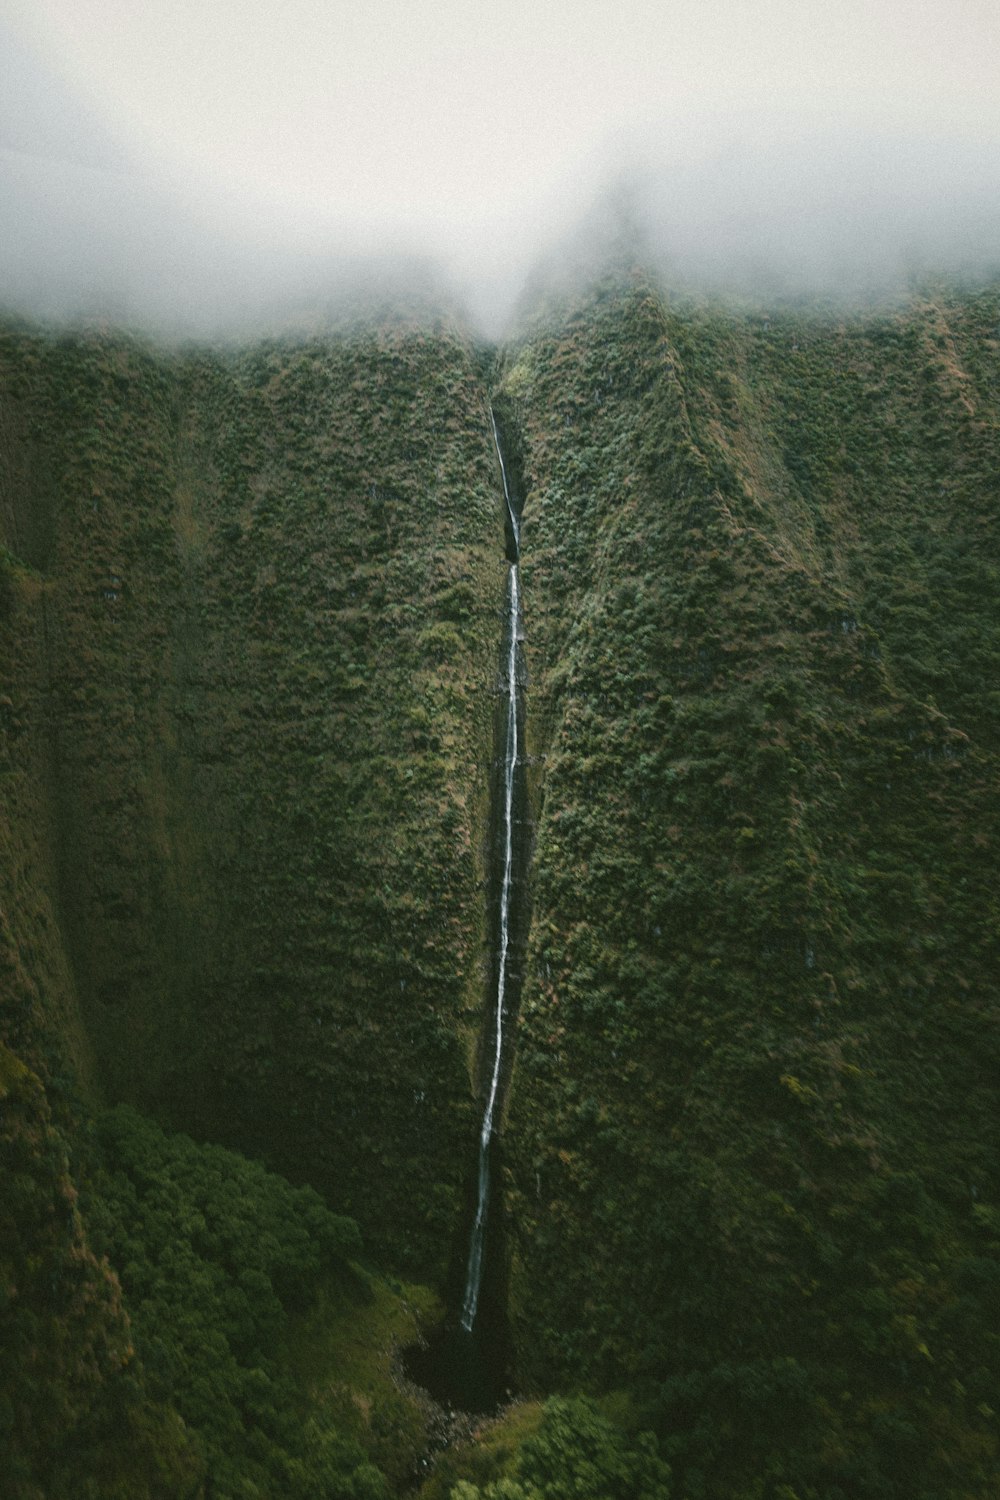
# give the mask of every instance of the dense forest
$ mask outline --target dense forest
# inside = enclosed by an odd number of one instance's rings
[[[14,1500],[390,1500],[988,1500],[1000,1485],[1000,1252],[997,843],[1000,832],[1000,286],[924,284],[890,305],[751,304],[681,295],[634,267],[536,297],[505,346],[487,349],[452,315],[398,310],[234,347],[158,345],[108,328],[50,329],[8,319],[0,331],[0,1489]],[[493,795],[506,569],[504,495],[490,409],[499,421],[520,511],[529,871],[518,894],[527,923],[515,1050],[505,1075],[500,1187],[512,1400],[494,1415],[445,1413],[407,1375],[402,1355],[454,1311],[472,1207],[490,965]]]

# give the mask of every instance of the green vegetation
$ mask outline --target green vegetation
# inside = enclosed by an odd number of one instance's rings
[[[273,1353],[283,1336],[289,1312],[310,1302],[321,1274],[349,1275],[346,1261],[361,1251],[357,1225],[330,1213],[310,1187],[296,1188],[221,1147],[199,1146],[185,1136],[170,1136],[126,1106],[100,1119],[97,1134],[106,1171],[89,1215],[93,1235],[119,1272],[149,1393],[178,1412],[196,1439],[211,1494],[227,1497],[253,1493],[297,1495],[327,1494],[376,1500],[388,1491],[365,1455],[309,1410]]]
[[[471,1119],[469,1075],[482,998],[482,834],[492,742],[492,687],[502,575],[503,519],[496,501],[496,463],[475,352],[450,326],[397,321],[312,340],[267,343],[242,352],[161,353],[120,335],[7,335],[0,339],[0,408],[7,433],[4,494],[10,604],[3,673],[17,734],[10,838],[22,845],[6,867],[12,906],[34,903],[14,935],[27,982],[50,995],[30,1030],[77,1049],[69,1070],[86,1078],[92,1049],[107,1094],[263,1157],[287,1175],[320,1185],[397,1263],[442,1275],[456,1222]]]
[[[451,325],[395,318],[308,341],[287,339],[243,351],[162,351],[103,329],[60,335],[13,327],[0,335],[0,962],[4,978],[0,1038],[33,1077],[32,1112],[11,1117],[11,1205],[22,1191],[51,1202],[52,1229],[31,1219],[11,1225],[12,1255],[33,1260],[34,1235],[87,1270],[80,1289],[101,1354],[88,1355],[71,1306],[48,1292],[46,1257],[33,1281],[13,1280],[5,1313],[38,1357],[38,1393],[14,1421],[29,1473],[59,1428],[105,1420],[132,1335],[113,1276],[91,1251],[90,1197],[77,1219],[78,1250],[61,1239],[59,1199],[86,1189],[78,1144],[86,1115],[110,1098],[267,1160],[358,1219],[375,1254],[442,1279],[455,1232],[473,1116],[470,1075],[482,996],[482,864],[503,530],[477,353]],[[338,1396],[337,1430],[351,1434],[358,1400],[374,1404],[385,1433],[353,1432],[396,1479],[414,1438],[412,1413],[396,1413],[406,1441],[394,1437],[386,1379],[369,1372],[378,1389]],[[384,1348],[412,1337],[385,1290],[348,1310],[328,1286],[319,1297],[334,1318],[385,1336]],[[315,1340],[338,1342],[334,1330],[303,1309]],[[125,1463],[135,1496],[154,1461]],[[52,1347],[79,1338],[80,1373]]]
[[[998,827],[996,746],[986,670],[1000,649],[994,600],[997,515],[985,476],[997,470],[998,422],[992,386],[981,395],[953,351],[978,345],[997,326],[996,296],[913,306],[871,324],[795,312],[775,316],[670,304],[642,280],[604,287],[527,334],[504,382],[521,417],[528,500],[523,531],[533,751],[545,757],[533,878],[533,929],[507,1135],[516,1339],[530,1377],[547,1388],[629,1386],[640,1398],[684,1495],[747,1499],[785,1487],[800,1496],[986,1496],[996,1483],[997,1346],[989,1325],[998,1272],[980,1222],[981,1204],[996,1202],[996,916],[992,891]],[[916,380],[905,373],[931,327],[945,331]],[[892,416],[872,404],[876,378]]]
[[[4,1492],[17,1500],[54,1500],[70,1493],[119,1500],[188,1493],[198,1465],[176,1414],[141,1400],[135,1372],[135,1352],[117,1281],[107,1265],[90,1251],[70,1174],[65,1137],[53,1122],[40,1080],[5,1047],[0,1047],[0,1172],[3,1184],[3,1214],[0,1224],[0,1427],[2,1438]],[[88,1490],[82,1482],[97,1473],[101,1482]]]
[[[371,1453],[384,1448],[391,1409],[397,1420],[387,1466],[400,1475],[423,1441],[420,1416],[394,1389],[385,1348],[369,1350],[365,1382],[380,1405],[375,1423],[336,1396],[346,1381],[356,1398],[363,1387],[360,1371],[340,1359],[344,1340],[379,1328],[388,1337],[414,1337],[415,1323],[398,1296],[348,1263],[361,1251],[357,1225],[330,1213],[312,1188],[296,1188],[220,1146],[198,1146],[186,1136],[169,1136],[127,1106],[100,1118],[97,1132],[104,1171],[88,1219],[120,1277],[148,1397],[179,1413],[201,1464],[205,1493],[225,1498],[255,1495],[379,1500],[391,1492]],[[325,1337],[308,1362],[297,1352],[305,1328],[320,1318]]]
[[[532,818],[531,931],[503,1149],[513,1331],[524,1402],[436,1460],[426,1500],[652,1500],[991,1500],[1000,1483],[1000,1179],[997,1148],[998,823],[1000,291],[931,286],[870,312],[677,301],[634,272],[548,305],[499,358],[495,396],[525,497],[522,546]],[[16,1500],[381,1495],[413,1483],[427,1417],[392,1377],[393,1352],[434,1316],[458,1240],[477,1117],[471,1085],[483,997],[489,784],[503,576],[503,516],[481,355],[452,323],[395,317],[306,339],[166,352],[102,331],[60,336],[13,328],[0,335],[0,1159],[1,1423]],[[349,1214],[381,1269],[421,1276],[423,1290],[359,1270]]]
[[[507,1474],[481,1487],[462,1479],[452,1487],[449,1500],[670,1500],[670,1469],[658,1458],[653,1437],[643,1433],[631,1442],[620,1429],[604,1417],[594,1403],[584,1399],[552,1398],[544,1405],[538,1430],[521,1444]]]
[[[260,1494],[298,1500],[384,1500],[413,1467],[425,1441],[422,1411],[395,1386],[391,1351],[417,1334],[417,1316],[433,1311],[433,1299],[420,1289],[393,1288],[354,1263],[361,1245],[356,1223],[331,1213],[311,1187],[296,1187],[230,1151],[169,1134],[129,1107],[121,1106],[99,1117],[90,1148],[92,1165],[81,1203],[99,1261],[82,1244],[79,1217],[63,1178],[56,1177],[54,1197],[70,1232],[53,1223],[53,1208],[23,1171],[9,1178],[19,1196],[11,1204],[30,1252],[6,1242],[4,1264],[16,1279],[5,1322],[4,1420],[16,1467],[4,1473],[12,1495],[51,1500],[70,1494],[104,1500],[179,1494],[241,1500]],[[117,1343],[102,1326],[113,1320]]]

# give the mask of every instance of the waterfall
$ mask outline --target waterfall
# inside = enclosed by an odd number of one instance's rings
[[[495,1183],[498,1131],[511,1050],[511,1026],[517,1013],[521,983],[520,958],[523,950],[527,912],[524,865],[528,855],[525,833],[524,674],[518,659],[522,630],[519,567],[520,531],[520,496],[509,479],[497,423],[489,412],[503,483],[508,571],[505,618],[500,649],[501,690],[496,705],[490,815],[490,928],[493,958],[485,1003],[486,1017],[480,1060],[480,1082],[483,1104],[476,1160],[474,1213],[464,1269],[464,1286],[457,1319],[444,1322],[428,1339],[403,1350],[403,1369],[443,1407],[474,1413],[493,1412],[510,1393],[511,1350],[502,1292],[502,1273],[493,1276],[502,1263],[501,1224],[488,1223],[499,1208]]]
[[[494,438],[501,469],[505,501],[513,539],[513,556],[509,568],[507,592],[506,729],[503,767],[503,867],[499,913],[499,945],[494,1013],[494,1044],[490,1079],[479,1137],[477,1203],[470,1241],[460,1325],[470,1333],[476,1320],[481,1285],[490,1191],[490,1156],[503,1063],[505,1006],[508,978],[514,850],[514,800],[516,771],[518,764],[518,714],[517,649],[520,631],[519,564],[520,528],[509,491],[508,480],[495,419],[490,412]]]
[[[506,468],[501,449],[496,421],[491,408],[490,413],[494,441],[498,458],[500,464],[504,495],[508,518],[512,529],[514,546],[514,553],[513,564],[516,572],[516,565],[519,560],[520,538],[520,523],[514,509],[509,489]]]

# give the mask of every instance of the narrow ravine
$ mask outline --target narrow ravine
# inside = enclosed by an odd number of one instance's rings
[[[520,576],[520,508],[504,453],[502,435],[491,408],[490,419],[503,485],[508,571],[502,647],[502,707],[496,723],[497,757],[493,780],[491,929],[494,941],[486,1024],[482,1044],[483,1109],[478,1140],[471,1226],[469,1232],[457,1321],[447,1324],[425,1348],[407,1351],[406,1371],[443,1404],[470,1412],[495,1408],[506,1390],[508,1357],[503,1287],[502,1213],[497,1180],[498,1129],[511,1061],[511,1047],[520,987],[520,959],[525,935],[524,866],[527,856],[524,808],[524,672],[521,647],[523,635]]]
[[[515,791],[518,764],[519,728],[518,644],[520,636],[519,521],[515,512],[495,418],[491,409],[493,435],[500,464],[513,553],[509,567],[507,593],[506,691],[507,695],[505,746],[503,762],[503,865],[499,909],[499,941],[493,1021],[494,1039],[491,1071],[479,1142],[476,1212],[471,1231],[461,1318],[462,1328],[471,1333],[477,1318],[482,1278],[484,1250],[489,1217],[492,1148],[496,1119],[496,1108],[505,1058],[506,1009],[511,941],[511,896],[513,879]]]

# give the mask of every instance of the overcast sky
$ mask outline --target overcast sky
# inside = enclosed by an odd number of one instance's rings
[[[668,255],[716,266],[737,258],[801,260],[804,266],[912,249],[922,239],[946,256],[987,240],[1000,224],[1000,3],[995,0],[558,0],[271,0],[0,0],[0,299],[101,296],[125,314],[178,299],[237,299],[327,255],[428,252],[468,285],[479,309],[504,311],[533,256],[579,218],[618,174],[640,184],[641,212]]]

